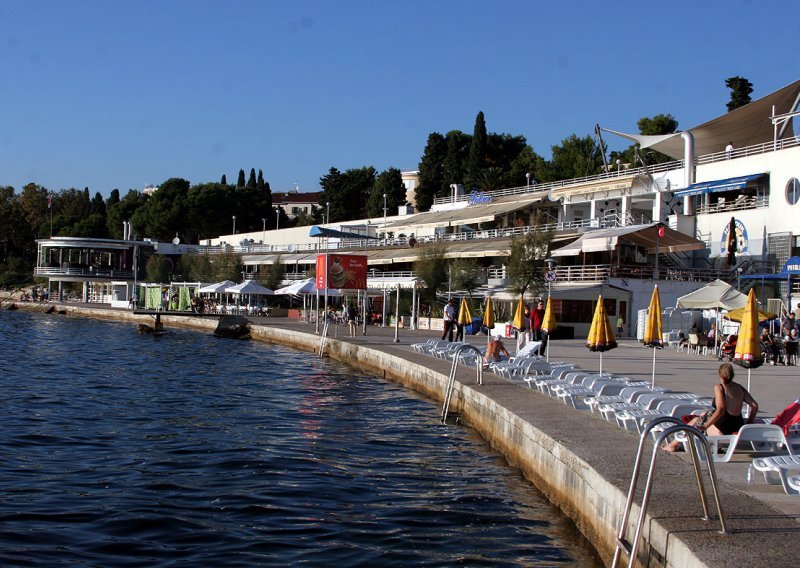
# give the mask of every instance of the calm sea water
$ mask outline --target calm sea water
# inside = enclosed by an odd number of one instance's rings
[[[437,566],[596,566],[595,554],[564,518],[478,437],[465,427],[438,424],[439,406],[387,381],[353,373],[348,367],[299,352],[252,342],[217,339],[207,334],[174,330],[159,338],[136,335],[133,325],[6,311],[0,313],[0,448],[0,565],[7,566],[374,566],[414,565]]]

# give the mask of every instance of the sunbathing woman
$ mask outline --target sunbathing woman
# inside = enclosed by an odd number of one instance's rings
[[[719,368],[718,373],[720,381],[714,388],[714,396],[713,411],[703,424],[699,424],[702,417],[699,416],[691,420],[688,424],[696,427],[707,434],[713,436],[734,434],[746,423],[742,415],[742,408],[745,403],[750,407],[747,423],[753,423],[758,410],[758,404],[744,387],[733,381],[734,371],[731,363],[723,363]],[[681,443],[676,440],[662,447],[667,451],[674,452]]]

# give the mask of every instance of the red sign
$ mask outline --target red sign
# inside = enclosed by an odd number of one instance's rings
[[[658,236],[660,237],[664,237],[665,235],[665,229],[663,226],[659,226],[658,229]]]
[[[322,254],[317,256],[316,271],[316,288],[321,289],[327,288],[342,289],[366,289],[367,275],[367,257],[363,255]]]

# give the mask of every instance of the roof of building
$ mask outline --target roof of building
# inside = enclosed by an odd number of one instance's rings
[[[319,203],[320,199],[322,198],[323,192],[273,192],[272,195],[273,204],[292,204],[290,203],[314,204]]]

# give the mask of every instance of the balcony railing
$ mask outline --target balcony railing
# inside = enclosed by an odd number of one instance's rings
[[[696,214],[705,214],[722,213],[768,207],[769,200],[769,196],[739,196],[736,200],[720,202],[709,204],[698,205],[695,209]]]
[[[39,266],[34,268],[34,275],[39,276],[64,276],[87,277],[109,279],[132,280],[135,278],[132,270],[123,270],[103,268],[87,267],[43,267]]]

